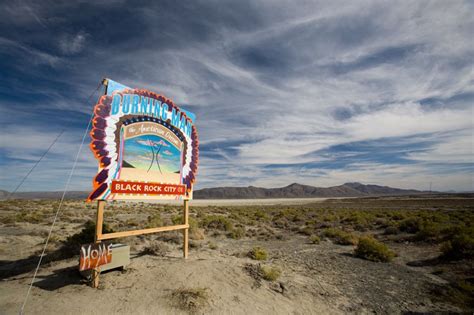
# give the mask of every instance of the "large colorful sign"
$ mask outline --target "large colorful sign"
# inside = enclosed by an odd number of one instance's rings
[[[111,80],[107,81],[107,93],[100,98],[94,109],[93,128],[90,134],[92,139],[90,146],[99,162],[99,170],[93,181],[94,188],[87,200],[134,200],[167,199],[187,200],[192,198],[192,190],[196,174],[198,162],[198,137],[194,123],[195,115],[178,107],[173,101],[159,94],[146,90],[129,88]]]

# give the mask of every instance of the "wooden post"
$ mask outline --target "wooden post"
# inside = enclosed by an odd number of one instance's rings
[[[96,222],[96,226],[94,242],[96,243],[100,243],[101,241],[100,239],[102,235],[103,219],[103,214],[106,202],[102,200],[99,200],[97,205]],[[92,274],[92,287],[94,288],[98,288],[99,284],[99,268],[94,268]]]
[[[187,226],[183,224],[180,225],[166,226],[154,228],[141,229],[137,230],[126,231],[109,233],[103,234],[102,235],[99,240],[103,241],[104,240],[112,239],[117,238],[134,236],[147,234],[154,233],[172,231],[185,229]]]
[[[189,232],[189,219],[188,221],[189,213],[189,202],[188,200],[184,200],[184,207],[183,216],[184,224],[186,227],[183,231],[183,256],[186,260],[188,257],[188,252]]]

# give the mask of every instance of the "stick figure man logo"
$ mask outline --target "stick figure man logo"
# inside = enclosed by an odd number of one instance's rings
[[[158,148],[156,152],[155,153],[154,147],[156,150],[156,143],[155,143],[150,140],[148,140],[150,149],[151,149],[152,153],[152,159],[149,167],[147,171],[148,173],[154,164],[152,163],[156,161],[156,164],[161,174],[162,174],[161,168],[160,166],[159,159],[160,155],[159,154],[163,145],[161,142]]]

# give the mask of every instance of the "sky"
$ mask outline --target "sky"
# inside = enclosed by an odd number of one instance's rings
[[[63,134],[21,187],[19,191],[63,190],[100,90],[88,100],[104,76],[131,87],[149,89],[170,98],[181,107],[195,113],[200,143],[200,157],[196,188],[223,186],[283,187],[294,182],[322,187],[358,182],[405,188],[466,191],[474,190],[474,112],[474,70],[473,65],[474,1],[224,1],[136,1],[106,0],[50,1],[3,1],[0,13],[0,189],[12,191],[63,129]],[[88,136],[79,157],[69,190],[90,190],[97,163],[88,147]]]
[[[136,137],[125,140],[124,147],[123,160],[132,165],[133,167],[145,170],[151,170],[159,172],[159,171],[171,173],[180,172],[181,153],[180,150],[175,147],[167,140],[157,136],[151,135],[146,135],[142,136]]]

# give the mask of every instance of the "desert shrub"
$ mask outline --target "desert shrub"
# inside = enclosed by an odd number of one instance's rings
[[[194,229],[199,228],[199,225],[197,220],[193,217],[189,217],[188,220],[188,222],[190,229]]]
[[[310,235],[313,233],[314,230],[315,229],[309,226],[304,226],[302,227],[297,229],[298,233],[309,236]]]
[[[474,298],[474,283],[463,280],[461,280],[457,282],[456,286],[460,289],[466,292],[473,298]]]
[[[94,242],[95,234],[95,229],[96,225],[93,221],[89,220],[84,224],[84,228],[81,231],[77,233],[67,237],[62,246],[60,250],[63,254],[70,255],[78,255],[80,252],[80,248],[82,244],[88,244]],[[102,233],[110,233],[114,232],[108,225],[104,223],[102,229]]]
[[[166,243],[160,242],[154,242],[144,248],[141,252],[141,254],[146,255],[161,256],[165,256],[170,252],[170,248]]]
[[[171,219],[172,223],[175,225],[179,225],[184,224],[183,215],[181,214],[177,214],[171,217]],[[197,221],[192,217],[190,217],[188,218],[190,227],[191,229],[191,220],[193,220],[197,225]]]
[[[284,229],[289,228],[290,225],[288,221],[284,218],[281,218],[273,221],[273,225],[278,228]]]
[[[458,303],[461,305],[471,305],[471,311],[474,304],[474,283],[471,277],[470,279],[456,281],[458,282],[453,286],[458,290],[459,294],[458,300],[462,303]]]
[[[205,234],[203,229],[199,228],[199,224],[195,218],[190,216],[189,218],[188,216],[189,231],[189,235],[190,239],[197,240],[201,240],[205,238]],[[183,217],[184,216],[179,214],[172,217],[171,220],[174,225],[177,225],[184,224]]]
[[[384,233],[386,235],[394,235],[399,233],[399,229],[395,226],[389,226],[385,228]]]
[[[353,226],[354,230],[357,231],[367,231],[370,227],[370,225],[368,224],[355,224],[357,225]]]
[[[304,220],[304,218],[300,212],[299,210],[290,208],[286,208],[288,209],[284,209],[279,212],[275,214],[273,220],[276,221],[274,220],[284,219],[291,222],[300,222]]]
[[[208,245],[209,248],[213,250],[217,249],[218,248],[217,244],[213,242],[209,242]]]
[[[329,215],[325,215],[322,219],[323,221],[328,222],[335,222],[339,220],[337,219],[339,219],[337,215],[331,214],[327,214]]]
[[[405,219],[399,223],[399,230],[404,232],[411,233],[417,233],[420,229],[421,224],[421,220],[418,218],[414,217],[410,217],[410,218]]]
[[[462,308],[466,308],[466,306],[471,306],[469,310],[472,310],[472,306],[474,306],[474,287],[470,281],[463,280],[453,281],[448,285],[440,286],[442,285],[437,285],[433,288],[431,292],[436,299],[440,301],[447,301]]]
[[[275,214],[275,218],[293,218],[297,213],[295,209],[287,208],[288,209],[283,209],[279,211],[279,212]]]
[[[273,281],[277,280],[280,276],[281,275],[281,271],[280,269],[276,267],[266,266],[259,266],[259,270],[262,278],[268,281]]]
[[[268,255],[266,250],[262,248],[257,246],[250,250],[247,255],[249,257],[252,259],[257,260],[266,260]]]
[[[201,227],[208,229],[214,229],[226,231],[231,231],[233,227],[233,226],[229,219],[223,216],[219,215],[208,215],[201,219],[200,224]]]
[[[300,214],[297,214],[293,216],[291,220],[292,222],[296,223],[300,223],[304,221],[304,216]]]
[[[319,244],[320,242],[320,237],[316,235],[312,235],[309,239],[312,244]]]
[[[5,224],[11,224],[16,222],[17,221],[16,219],[16,215],[8,215],[10,216],[5,216],[0,219],[0,223]]]
[[[253,216],[257,221],[268,221],[270,219],[268,215],[268,214],[261,210],[256,210]]]
[[[255,280],[254,288],[255,287],[260,287],[262,283],[262,279],[269,281],[274,281],[279,278],[281,274],[281,270],[279,268],[275,267],[267,266],[263,266],[259,264],[245,264],[243,269],[247,274]]]
[[[405,213],[404,213],[400,211],[395,211],[390,214],[391,219],[392,219],[396,221],[404,220],[406,217]]]
[[[288,238],[289,237],[285,234],[276,234],[275,237],[277,240],[287,240]]]
[[[147,227],[150,228],[158,227],[163,226],[163,221],[160,214],[158,213],[148,216],[147,221]]]
[[[127,219],[125,223],[124,222],[124,226],[132,226],[134,227],[139,226],[139,222],[134,219]],[[156,227],[154,226],[149,226],[152,227]]]
[[[463,232],[454,236],[449,240],[443,244],[441,249],[442,253],[441,258],[448,260],[456,260],[474,258],[474,238],[472,234],[465,232]]]
[[[441,224],[430,221],[425,221],[420,224],[419,229],[419,230],[416,234],[416,239],[422,241],[428,240],[431,239],[436,239],[441,237],[442,228]]]
[[[235,239],[239,239],[245,236],[245,229],[242,227],[235,227],[229,232],[228,236],[231,238]]]
[[[369,226],[375,219],[373,215],[366,212],[363,212],[359,211],[357,212],[353,212],[347,215],[342,221],[344,223],[348,223],[354,225],[354,226],[365,227]]]
[[[392,260],[395,255],[393,251],[392,251],[384,244],[376,240],[372,237],[365,236],[360,238],[357,246],[355,250],[355,256],[361,258],[372,261],[379,262],[388,262]]]
[[[340,229],[334,228],[328,228],[324,230],[323,229],[322,235],[325,237],[329,238],[335,242],[336,244],[345,245],[355,245],[357,242],[357,238],[353,235]]]
[[[195,288],[191,289],[180,289],[176,290],[171,294],[171,298],[174,303],[174,305],[180,309],[191,313],[195,313],[208,306],[209,302],[209,294],[207,288]]]
[[[450,221],[450,217],[448,214],[439,212],[431,212],[429,215],[430,220],[437,223],[442,223]]]
[[[384,218],[377,217],[374,221],[374,224],[382,228],[385,228],[391,225],[391,221]]]
[[[189,231],[189,235],[190,239],[195,240],[201,240],[205,239],[205,236],[204,229],[198,228],[190,228]]]
[[[246,214],[242,214],[242,211],[236,211],[228,214],[228,219],[239,222],[253,224],[257,222],[250,222],[253,221],[249,219],[249,215],[245,213]]]
[[[268,240],[275,237],[275,231],[265,226],[263,226],[259,231],[258,229],[257,239],[266,240]]]
[[[15,220],[17,222],[40,223],[44,218],[44,214],[39,211],[22,211],[16,215]]]
[[[49,242],[52,243],[59,243],[63,240],[62,239],[59,235],[51,235],[49,239]]]

